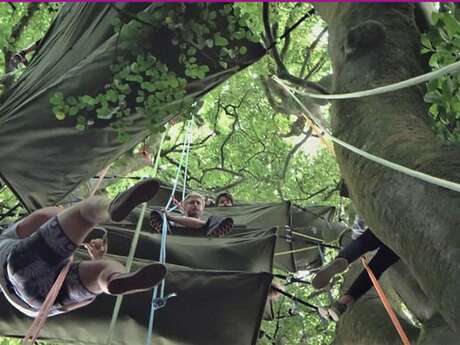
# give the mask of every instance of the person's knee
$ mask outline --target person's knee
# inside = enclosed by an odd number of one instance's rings
[[[17,228],[17,233],[21,238],[25,238],[29,236],[45,223],[52,218],[56,216],[64,210],[60,207],[48,207],[46,208],[40,209],[32,213],[19,222]]]
[[[51,207],[48,207],[38,210],[31,214],[31,217],[37,217],[35,218],[43,223],[56,216],[64,210],[64,208],[55,206]]]

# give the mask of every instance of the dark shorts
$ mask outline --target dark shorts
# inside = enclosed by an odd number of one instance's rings
[[[69,261],[77,247],[70,240],[63,231],[56,217],[53,217],[30,236],[20,241],[14,248],[8,258],[7,277],[15,294],[32,308],[38,310],[42,305],[55,280],[63,268]],[[80,263],[72,263],[70,269],[57,298],[49,314],[57,314],[62,307],[89,300],[94,299],[96,295],[85,288],[80,279],[78,267]]]

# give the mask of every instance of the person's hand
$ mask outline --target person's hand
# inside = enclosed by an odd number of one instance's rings
[[[181,203],[173,196],[172,195],[172,200],[173,202],[177,207],[180,212],[180,213],[185,214],[185,211],[183,207],[182,203]]]
[[[84,243],[84,245],[88,252],[92,260],[97,260],[102,259],[107,252],[107,241],[105,236],[103,239],[94,239],[92,240],[88,243]]]

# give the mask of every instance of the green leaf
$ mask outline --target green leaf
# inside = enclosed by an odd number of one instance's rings
[[[97,104],[96,103],[93,97],[92,97],[88,95],[85,95],[81,97],[81,101],[86,104],[93,105]]]
[[[78,104],[78,102],[77,98],[73,96],[66,97],[66,103],[68,103],[70,105],[74,106]]]
[[[70,116],[74,116],[78,114],[78,109],[79,111],[78,107],[71,107],[69,110],[69,111],[68,115]]]
[[[172,88],[176,88],[179,87],[179,82],[177,78],[173,78],[169,79],[169,84]]]
[[[66,116],[64,112],[60,111],[56,112],[55,111],[55,115],[56,119],[60,120],[64,120]]]
[[[243,30],[239,30],[234,33],[234,35],[235,39],[240,40],[246,37],[246,32]]]
[[[442,16],[441,14],[437,12],[433,12],[432,15],[433,26],[434,25],[436,25],[437,24],[439,20]]]
[[[421,41],[422,45],[430,50],[434,49],[433,48],[430,40],[428,36],[429,35],[423,34],[421,37]]]
[[[460,24],[455,18],[455,17],[449,14],[450,15],[444,15],[443,17],[443,21],[448,32],[453,35],[460,32]]]
[[[429,92],[425,94],[424,99],[424,101],[428,103],[432,103],[442,98],[442,94],[437,90],[435,91]]]
[[[54,96],[51,96],[49,100],[51,105],[57,105],[62,104],[62,99],[59,98],[55,96],[57,95],[52,95]]]
[[[429,109],[429,112],[433,114],[435,116],[439,115],[438,114],[438,108],[436,104],[432,104]],[[460,107],[460,102],[459,105]]]
[[[214,42],[216,46],[221,46],[219,47],[227,46],[228,44],[228,40],[225,38],[221,36],[216,35],[214,38]]]
[[[454,103],[452,108],[453,108],[454,111],[458,113],[460,113],[460,101],[455,103]],[[435,112],[431,111],[431,107],[430,106],[430,110],[433,114]],[[437,115],[437,114],[438,113],[434,114]]]

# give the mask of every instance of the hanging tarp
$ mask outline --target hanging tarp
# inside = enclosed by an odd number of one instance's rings
[[[258,204],[229,207],[208,207],[204,209],[204,218],[214,215],[226,217],[231,217],[234,221],[234,229],[231,234],[234,236],[246,233],[252,229],[267,229],[275,227],[281,228],[290,224],[290,205],[287,201],[282,203],[274,203]],[[145,219],[143,223],[143,231],[150,231],[149,226],[149,217],[151,209],[158,209],[165,206],[167,200],[162,204],[157,203],[158,200],[156,196],[149,204],[148,210],[145,214]],[[122,223],[131,226],[136,223],[140,213],[140,208],[138,207],[128,216],[127,221]],[[159,196],[164,195],[160,188]],[[189,236],[193,236],[192,232]]]
[[[268,273],[255,273],[228,271],[198,270],[177,266],[168,266],[169,272],[166,284],[166,293],[175,292],[178,296],[171,299],[164,308],[157,311],[155,318],[153,343],[157,345],[216,345],[255,344],[272,276]],[[114,304],[116,298],[109,296],[101,296],[91,305],[70,313],[50,318],[41,334],[41,338],[51,343],[106,344],[107,333]],[[151,293],[141,293],[126,296],[122,305],[112,345],[144,345],[146,339]],[[13,309],[1,295],[0,322],[0,336],[23,337],[33,320],[22,315]],[[135,266],[148,261],[136,260]]]
[[[207,269],[258,272],[271,272],[273,264],[273,256],[276,239],[275,228],[238,237],[230,237],[216,238],[180,236],[170,235],[167,240],[167,263],[186,266],[197,269]],[[129,245],[133,236],[133,231],[122,227],[111,225],[105,225],[108,232],[109,253],[122,256],[127,256],[129,252]],[[160,235],[143,231],[140,236],[135,255],[136,258],[145,259],[159,258],[161,239]]]
[[[215,216],[233,217],[235,225],[232,232],[224,237],[229,240],[238,239],[246,244],[261,240],[269,231],[276,233],[276,241],[273,265],[277,268],[290,272],[321,266],[321,258],[318,251],[318,246],[302,237],[293,235],[290,230],[316,238],[321,239],[322,233],[327,231],[334,223],[329,222],[334,212],[334,208],[327,206],[322,207],[318,206],[308,207],[303,209],[293,206],[288,202],[280,203],[252,204],[239,205],[232,207],[210,207],[205,209],[204,217]],[[182,243],[187,247],[191,241],[197,241],[205,244],[210,243],[204,231],[176,230],[170,238]],[[158,194],[161,198],[155,197],[150,203],[143,222],[143,232],[151,234],[152,230],[149,224],[149,214],[152,209],[157,209],[166,204],[168,187],[163,185]],[[132,231],[140,214],[140,207],[131,213],[126,221],[118,226]],[[248,266],[253,266],[255,252],[247,251]],[[182,261],[174,263],[187,264]],[[175,195],[180,199],[181,195]],[[291,227],[292,223],[296,227]]]
[[[189,99],[197,99],[238,71],[259,59],[265,52],[263,48],[245,38],[246,31],[239,32],[240,36],[229,30],[239,25],[238,15],[231,4],[182,3],[165,5],[152,3],[125,4],[91,3],[65,3],[56,19],[42,41],[30,64],[0,107],[0,175],[29,210],[56,204],[83,181],[88,179],[144,138],[148,134],[147,127],[149,123],[142,111],[137,108],[136,97],[128,97],[120,107],[132,110],[128,121],[96,119],[88,130],[75,129],[76,119],[68,114],[64,120],[58,121],[53,113],[49,98],[59,92],[65,97],[94,96],[104,91],[106,86],[113,82],[113,72],[110,67],[119,57],[132,51],[133,46],[141,46],[177,75],[188,82],[184,92]],[[203,79],[192,77],[193,73],[203,72],[189,69],[186,73],[183,64],[179,62],[182,37],[175,37],[173,30],[183,30],[185,35],[193,33],[187,27],[200,28],[209,24],[211,13],[216,17],[209,33],[214,39],[206,42],[206,49],[196,49],[196,64],[207,65],[209,70]],[[169,9],[173,14],[180,10],[184,17],[179,28],[156,14]],[[236,56],[220,54],[223,49],[222,45],[246,47]],[[130,136],[123,142],[119,141],[115,127],[122,124]],[[120,18],[125,22],[120,35],[114,31],[114,21]],[[174,114],[156,116],[157,125],[165,124]],[[132,34],[136,30],[144,30],[141,35]],[[228,17],[235,21],[231,26]]]

